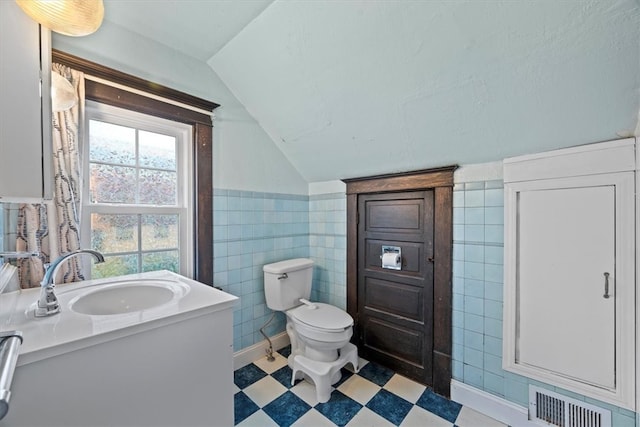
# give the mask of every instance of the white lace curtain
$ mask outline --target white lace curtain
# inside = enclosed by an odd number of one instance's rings
[[[82,149],[84,105],[84,73],[59,64],[53,64],[52,69],[68,80],[75,89],[78,101],[76,105],[68,110],[53,113],[53,153],[54,193],[52,202],[45,204],[21,204],[18,219],[18,235],[16,245],[17,251],[39,252],[41,256],[21,259],[17,260],[21,288],[38,287],[44,273],[44,264],[52,261],[60,255],[80,248],[80,197],[82,190],[82,180],[80,155]],[[59,283],[71,282],[84,279],[78,257],[73,257],[60,267]]]

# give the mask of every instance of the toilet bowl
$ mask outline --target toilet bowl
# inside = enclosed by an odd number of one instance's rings
[[[353,334],[353,318],[343,310],[329,304],[310,301],[313,261],[305,258],[297,258],[263,266],[266,302],[269,309],[285,312],[287,321],[286,330],[291,342],[291,354],[288,359],[289,366],[292,370],[292,382],[304,375],[314,383],[319,402],[327,402],[331,393],[331,386],[341,379],[340,369],[350,363],[356,373],[358,369],[357,348],[349,342]]]
[[[303,345],[299,352],[314,360],[325,362],[332,362],[338,359],[338,350],[348,343],[352,335],[353,319],[346,312],[332,305],[321,303],[312,303],[311,305],[303,304],[286,312],[288,321],[293,327],[293,332],[297,335],[296,337]]]

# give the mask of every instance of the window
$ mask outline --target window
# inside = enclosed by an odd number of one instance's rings
[[[86,112],[83,173],[84,177],[81,238],[83,247],[90,247],[105,254],[106,263],[91,265],[91,278],[97,278],[164,269],[191,276],[193,263],[193,212],[189,200],[193,192],[192,177],[192,127],[185,124],[95,102],[88,100]]]
[[[219,105],[213,102],[116,70],[52,48],[52,61],[85,72],[85,95],[88,100],[179,122],[192,127],[191,152],[193,189],[190,202],[193,209],[193,233],[188,236],[193,239],[193,261],[189,268],[193,270],[192,278],[206,284],[213,285],[213,169],[212,148],[213,144],[212,113]]]

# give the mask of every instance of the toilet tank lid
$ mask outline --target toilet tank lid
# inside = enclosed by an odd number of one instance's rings
[[[281,274],[295,271],[307,268],[313,266],[313,261],[309,259],[303,258],[298,258],[294,259],[290,259],[270,264],[263,265],[263,271],[267,273],[277,274]]]

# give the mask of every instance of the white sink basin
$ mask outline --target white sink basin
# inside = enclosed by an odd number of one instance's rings
[[[186,286],[178,282],[167,280],[153,279],[151,280],[137,280],[114,282],[98,285],[72,299],[69,304],[72,311],[82,314],[91,315],[113,315],[137,312],[162,306],[182,297],[188,290]]]

